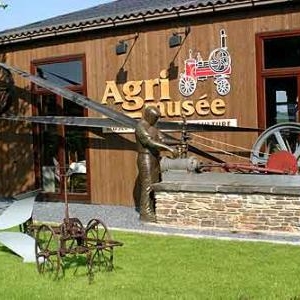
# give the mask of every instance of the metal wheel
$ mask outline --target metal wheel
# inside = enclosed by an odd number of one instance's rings
[[[36,261],[38,272],[42,274],[47,272],[49,275],[53,275],[57,277],[61,266],[60,247],[60,242],[59,238],[55,233],[52,227],[44,224],[38,228],[36,235],[35,249],[36,257]]]
[[[223,96],[227,95],[230,91],[230,85],[229,81],[225,78],[220,78],[222,79],[217,79],[215,83],[216,83],[216,89],[219,95]]]
[[[299,159],[300,155],[300,124],[291,122],[289,123],[285,123],[277,124],[269,128],[261,134],[253,146],[251,155],[249,160],[255,165],[266,165],[271,154],[280,151],[284,151],[288,152],[294,156],[297,161],[298,167],[300,167],[300,163]]]
[[[61,255],[64,256],[64,255],[69,253],[73,254],[80,253],[84,253],[85,251],[84,247],[83,247],[85,235],[85,231],[84,227],[81,222],[78,218],[69,218],[68,220],[64,220],[64,221],[60,226],[60,232],[61,238],[60,236],[61,244]]]
[[[231,58],[229,52],[226,50],[221,48],[217,48],[219,49],[216,49],[210,54],[209,59],[209,65],[212,70],[219,73],[219,72],[223,72],[227,70],[227,69],[231,64]]]
[[[179,90],[183,96],[190,96],[195,92],[196,88],[196,81],[193,77],[186,75],[182,75],[179,81]]]
[[[91,219],[87,225],[86,230],[86,244],[87,248],[93,250],[93,254],[91,255],[89,264],[91,270],[96,265],[100,270],[102,266],[103,267],[110,272],[113,268],[113,242],[110,234],[105,224],[101,220],[97,219]]]

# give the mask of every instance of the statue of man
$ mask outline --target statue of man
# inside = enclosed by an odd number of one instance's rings
[[[138,155],[137,162],[139,173],[140,195],[140,219],[143,221],[155,222],[155,204],[153,192],[151,186],[152,184],[160,181],[160,150],[166,150],[172,153],[173,157],[177,157],[178,153],[177,149],[168,145],[173,145],[178,144],[178,141],[169,139],[168,141],[164,139],[162,134],[155,126],[160,116],[160,110],[156,107],[149,106],[145,109],[143,117],[139,122],[135,131]]]

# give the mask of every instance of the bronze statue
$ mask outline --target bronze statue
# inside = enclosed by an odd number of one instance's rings
[[[140,219],[144,221],[155,221],[155,202],[152,188],[151,187],[152,184],[160,181],[160,150],[166,150],[172,153],[173,157],[177,157],[178,153],[177,149],[168,145],[174,145],[179,142],[171,139],[165,139],[160,131],[155,126],[160,116],[160,112],[157,107],[149,106],[145,109],[143,117],[139,122],[135,131],[138,155],[137,162],[139,173],[140,195]]]

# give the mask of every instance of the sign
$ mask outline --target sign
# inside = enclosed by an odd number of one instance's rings
[[[233,127],[237,127],[237,119],[212,119],[202,120],[196,119],[198,120],[186,120],[186,123],[201,124],[208,125],[227,126]],[[103,133],[134,133],[134,129],[130,128],[120,127],[113,127],[107,128],[109,127],[104,127],[103,129]],[[169,121],[172,122],[177,122],[175,121]]]
[[[183,115],[187,117],[197,114],[201,117],[209,115],[220,116],[224,115],[226,111],[226,103],[222,98],[208,99],[207,93],[201,96],[201,97],[195,100],[186,99],[180,100],[175,100],[171,99],[168,75],[166,70],[162,70],[160,73],[160,77],[155,79],[135,81],[128,81],[120,89],[117,85],[115,81],[106,81],[106,87],[101,102],[103,104],[109,104],[120,105],[125,114],[133,118],[142,118],[142,109],[147,106],[157,106],[159,109],[162,117],[179,117]],[[159,99],[155,99],[154,94],[155,87],[159,92]],[[144,97],[141,96],[142,92],[144,93]]]
[[[185,60],[184,64],[185,68],[185,72],[180,74],[179,86],[179,90],[182,95],[186,97],[190,96],[194,93],[196,89],[197,81],[204,81],[211,77],[215,78],[214,79],[214,83],[216,86],[216,90],[219,95],[223,96],[227,95],[230,91],[230,84],[228,80],[230,76],[231,72],[231,57],[227,49],[226,38],[227,38],[224,28],[220,32],[220,48],[215,48],[210,54],[208,60],[203,60],[199,52],[197,53],[197,57],[195,58],[192,57],[192,50],[189,51],[189,58]]]
[[[132,128],[120,127],[104,127],[102,130],[103,133],[120,133],[118,134],[127,133],[133,133],[136,131]]]
[[[175,99],[171,97],[170,90],[170,84],[168,71],[164,69],[160,73],[158,78],[132,81],[128,81],[121,85],[117,84],[116,81],[107,81],[101,102],[104,105],[108,104],[115,105],[131,118],[142,118],[142,112],[145,107],[150,106],[155,106],[159,108],[162,118],[167,117],[170,119],[184,116],[194,118],[198,115],[200,118],[207,117],[220,117],[225,115],[226,111],[226,100],[219,97],[209,99],[206,93],[197,99]],[[230,84],[228,80],[231,73],[231,58],[227,49],[226,40],[227,37],[224,28],[220,32],[220,47],[211,52],[207,61],[203,61],[199,52],[196,59],[192,58],[192,52],[190,49],[190,57],[185,62],[185,72],[180,74],[179,85],[179,92],[185,97],[191,96],[195,91],[198,80],[204,81],[211,77],[213,77],[216,90],[220,96],[224,96],[228,94],[230,90]]]
[[[199,124],[209,125],[226,126],[237,127],[237,119],[212,119],[208,120],[208,119],[206,120],[189,120],[185,121],[188,123]]]

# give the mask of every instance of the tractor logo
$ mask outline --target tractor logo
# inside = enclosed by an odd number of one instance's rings
[[[214,83],[216,86],[216,90],[219,95],[223,96],[227,95],[230,91],[230,84],[228,80],[230,78],[231,70],[231,58],[229,53],[227,49],[226,40],[227,37],[224,28],[220,32],[220,48],[216,48],[211,52],[207,61],[203,60],[199,52],[198,51],[196,59],[192,57],[192,50],[189,51],[189,58],[185,60],[185,72],[180,74],[179,86],[179,90],[182,95],[187,97],[192,95],[196,89],[197,80],[204,81],[211,77],[215,78],[214,79]]]

